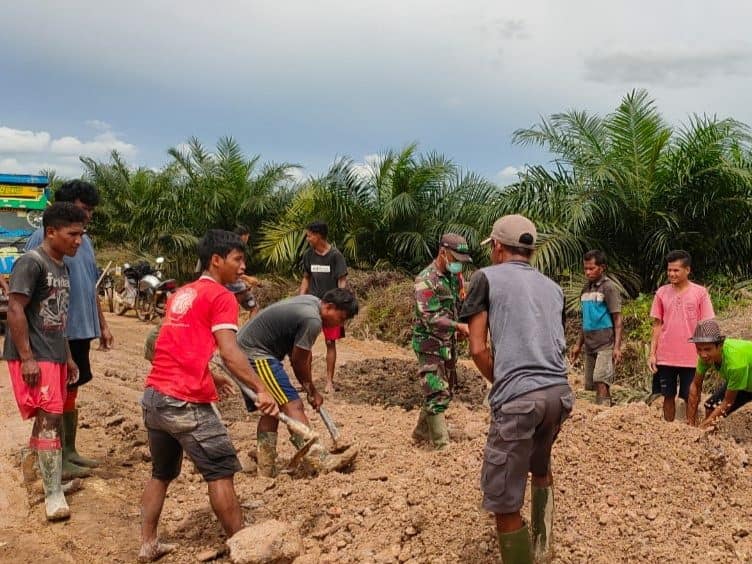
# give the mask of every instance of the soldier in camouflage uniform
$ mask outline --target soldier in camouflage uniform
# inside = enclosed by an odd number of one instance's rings
[[[412,344],[420,365],[420,375],[423,382],[424,401],[413,436],[416,441],[430,441],[436,449],[443,449],[448,443],[449,438],[444,417],[444,413],[450,402],[456,379],[456,347],[457,337],[468,336],[468,325],[457,320],[464,289],[461,273],[465,263],[472,262],[466,240],[458,234],[448,233],[442,236],[438,253],[434,261],[415,278],[416,312],[413,333]]]

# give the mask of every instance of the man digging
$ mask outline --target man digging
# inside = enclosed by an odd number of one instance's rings
[[[141,502],[142,525],[141,529],[142,543],[138,558],[143,562],[154,561],[175,549],[175,545],[161,543],[157,536],[157,528],[169,484],[180,474],[184,450],[206,482],[211,506],[228,538],[243,527],[242,511],[234,488],[234,475],[241,467],[229,436],[212,405],[218,399],[217,386],[231,391],[235,387],[230,380],[209,371],[209,362],[217,347],[225,366],[234,376],[257,393],[256,405],[265,415],[274,416],[278,411],[276,404],[252,370],[236,342],[238,302],[225,285],[234,283],[245,270],[244,245],[237,234],[221,230],[210,230],[199,242],[199,255],[203,273],[197,281],[182,287],[168,299],[166,316],[155,342],[152,366],[141,403],[152,459],[152,476],[145,486]]]
[[[295,376],[307,394],[308,403],[317,411],[324,401],[314,385],[311,372],[312,358],[312,347],[323,328],[341,327],[345,321],[355,316],[358,311],[358,302],[350,291],[342,288],[335,288],[325,293],[321,299],[311,295],[301,295],[278,302],[267,307],[241,328],[237,338],[238,344],[279,406],[281,411],[293,419],[309,425],[304,409],[304,405],[283,366],[283,359],[288,356]],[[258,474],[271,478],[276,475],[277,441],[278,419],[262,414],[257,427],[257,460]],[[327,472],[343,468],[350,464],[358,453],[354,447],[338,455],[329,454],[319,443],[314,443],[305,458],[316,471]],[[298,450],[307,442],[303,437],[292,434],[290,440]],[[249,411],[255,410],[255,406],[244,396]]]
[[[722,380],[721,385],[705,403],[705,418],[700,424],[700,428],[708,428],[715,424],[719,418],[725,417],[752,400],[752,341],[729,339],[722,335],[718,324],[713,320],[706,320],[698,324],[690,341],[695,344],[698,357],[696,372],[690,388],[687,410],[687,422],[691,425],[697,425],[697,412],[704,378],[709,368],[715,368]]]
[[[564,298],[561,288],[530,265],[537,235],[535,225],[522,215],[509,215],[496,221],[490,237],[482,244],[490,244],[492,266],[479,270],[472,276],[461,314],[469,323],[470,352],[482,375],[492,383],[489,399],[492,415],[484,456],[481,480],[484,508],[494,513],[503,564],[524,564],[532,562],[549,562],[552,557],[553,483],[550,458],[552,447],[561,426],[572,410],[574,397],[568,384],[565,361]],[[528,528],[520,515],[529,471],[532,475],[531,506],[532,544]],[[486,342],[490,332],[491,348]]]
[[[44,211],[43,218],[44,238],[40,246],[18,258],[14,264],[10,278],[8,316],[8,334],[5,339],[3,357],[7,361],[13,391],[20,413],[24,419],[35,418],[29,445],[36,454],[44,488],[46,518],[51,521],[66,519],[70,516],[62,485],[61,423],[68,385],[76,381],[78,372],[66,340],[66,324],[69,305],[70,281],[63,257],[75,255],[81,244],[86,218],[85,212],[70,203],[55,203]]]
[[[415,292],[416,306],[412,345],[419,362],[424,398],[418,421],[412,436],[417,441],[430,441],[437,450],[445,448],[449,440],[444,414],[451,400],[456,378],[457,337],[464,338],[468,333],[468,325],[458,320],[463,284],[461,273],[465,264],[472,262],[466,240],[458,234],[448,233],[442,236],[436,258],[415,279]]]

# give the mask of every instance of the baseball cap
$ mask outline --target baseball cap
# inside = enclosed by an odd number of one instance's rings
[[[516,214],[503,216],[494,223],[490,236],[481,243],[483,246],[494,240],[512,247],[517,247],[534,250],[537,236],[537,231],[535,226],[532,221],[521,215]]]
[[[469,254],[469,247],[465,238],[460,235],[453,233],[447,233],[441,236],[440,246],[449,249],[453,256],[459,261],[465,263],[471,263],[472,259]]]
[[[692,338],[689,339],[689,342],[696,343],[718,343],[725,339],[725,335],[722,335],[720,328],[716,321],[712,320],[706,320],[699,323],[695,329]]]

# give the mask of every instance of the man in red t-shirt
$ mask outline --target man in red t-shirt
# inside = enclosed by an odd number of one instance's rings
[[[180,475],[183,450],[187,453],[207,483],[211,505],[229,538],[243,527],[242,512],[234,489],[233,476],[241,468],[228,433],[211,404],[218,399],[217,387],[226,392],[234,387],[230,380],[209,370],[209,361],[217,347],[225,365],[233,375],[258,393],[256,405],[263,414],[273,416],[278,413],[277,404],[267,392],[237,345],[238,304],[233,294],[225,288],[226,284],[234,283],[245,270],[244,245],[238,235],[223,230],[211,230],[200,240],[198,250],[203,273],[198,280],[179,289],[168,301],[166,316],[155,345],[151,371],[147,377],[145,393],[141,401],[152,459],[152,476],[145,488],[142,498],[142,543],[138,561],[147,562],[156,560],[174,549],[175,545],[160,543],[157,537],[157,527],[169,483]]]

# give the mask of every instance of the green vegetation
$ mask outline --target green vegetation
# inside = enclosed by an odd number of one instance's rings
[[[127,244],[142,254],[164,254],[179,261],[183,275],[192,270],[196,239],[209,227],[231,228],[240,223],[251,227],[255,270],[265,269],[283,274],[294,270],[304,246],[303,227],[315,218],[329,221],[332,239],[353,265],[367,269],[396,268],[414,273],[429,260],[443,231],[456,231],[467,237],[477,264],[487,262],[487,250],[478,246],[495,219],[505,213],[525,213],[538,224],[541,238],[535,264],[567,287],[571,304],[580,285],[581,253],[590,248],[601,248],[609,254],[610,271],[630,296],[652,291],[661,281],[664,254],[672,248],[684,248],[693,254],[697,279],[749,279],[752,262],[752,141],[747,126],[731,119],[695,115],[679,128],[666,123],[644,90],[627,94],[614,112],[599,117],[580,110],[556,114],[514,134],[513,142],[543,146],[555,157],[551,167],[531,166],[520,174],[517,183],[501,188],[473,173],[462,170],[444,155],[420,152],[415,144],[383,152],[373,161],[361,166],[346,158],[338,159],[324,175],[299,180],[291,163],[262,163],[259,156],[246,157],[235,140],[223,137],[212,152],[192,138],[183,149],[169,149],[170,161],[160,170],[129,167],[116,152],[107,163],[83,157],[87,177],[98,185],[104,195],[93,228],[101,243]]]

